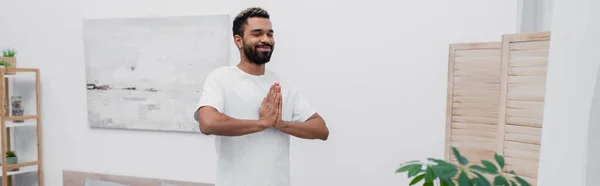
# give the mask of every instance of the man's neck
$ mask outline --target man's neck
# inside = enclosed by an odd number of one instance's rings
[[[265,71],[265,66],[264,64],[260,65],[246,61],[241,61],[237,66],[238,68],[247,73],[255,76],[264,75]]]

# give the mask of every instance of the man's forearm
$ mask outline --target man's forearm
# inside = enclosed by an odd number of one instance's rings
[[[215,117],[209,118],[205,118],[199,117],[200,126],[200,130],[205,134],[210,135],[233,136],[238,136],[245,135],[262,131],[268,128],[268,125],[262,121],[258,120],[245,120],[237,119],[233,118],[221,113],[217,113]]]
[[[310,119],[304,122],[284,122],[284,124],[279,126],[274,126],[279,130],[285,133],[295,136],[299,138],[308,139],[316,139],[327,140],[329,133],[328,129],[324,122],[321,118],[313,118],[315,119]]]

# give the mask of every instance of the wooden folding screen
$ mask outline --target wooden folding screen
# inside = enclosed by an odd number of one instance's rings
[[[448,85],[447,109],[446,160],[457,162],[451,151],[451,146],[457,147],[462,153],[461,154],[474,161],[493,158],[497,148],[497,130],[500,92],[501,56],[501,42],[488,42],[484,43],[462,43],[450,45]]]
[[[457,163],[452,154],[450,147],[457,147],[463,155],[475,162],[479,162],[483,159],[494,160],[493,154],[498,153],[505,157],[505,171],[514,170],[517,174],[536,186],[537,178],[544,104],[546,80],[546,70],[548,62],[550,36],[548,32],[503,35],[501,43],[486,43],[452,44],[450,48],[447,107],[446,150],[445,159],[453,163]]]
[[[541,135],[545,96],[546,78],[546,70],[548,62],[550,35],[549,31],[539,33],[512,34],[503,36],[502,65],[501,85],[498,139],[503,142],[497,144],[497,151],[505,156],[506,170],[513,170],[518,174],[535,185],[537,179],[539,155],[541,142]]]

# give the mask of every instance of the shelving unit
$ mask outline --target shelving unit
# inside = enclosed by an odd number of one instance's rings
[[[1,135],[1,148],[0,161],[2,170],[1,181],[1,186],[12,186],[12,176],[33,172],[37,172],[38,179],[36,184],[39,186],[43,186],[41,138],[41,120],[40,97],[40,80],[39,69],[31,68],[0,68],[0,76],[3,81],[0,81],[0,90],[2,96],[0,100],[0,105],[4,105],[8,103],[8,108],[0,109],[0,128],[2,128]],[[37,158],[33,160],[23,160],[19,158],[25,155],[16,153],[18,161],[16,164],[4,165],[7,160],[6,153],[17,147],[11,147],[11,136],[16,138],[15,134],[11,135],[11,132],[22,127],[35,127],[37,132]],[[13,95],[11,89],[14,89],[17,82],[13,80],[19,77],[35,77],[34,87],[35,95],[29,99],[35,99],[35,114],[27,114],[27,111],[21,116],[15,116],[12,110],[11,98]],[[22,104],[26,102],[24,98]],[[28,106],[24,109],[30,109]],[[18,121],[22,119],[22,123]]]

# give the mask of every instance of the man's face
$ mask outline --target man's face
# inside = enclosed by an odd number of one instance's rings
[[[250,18],[247,20],[247,24],[244,31],[244,36],[242,40],[243,51],[248,60],[253,63],[258,64],[264,64],[270,61],[271,56],[273,52],[275,43],[272,30],[271,23],[269,19],[261,18]]]

